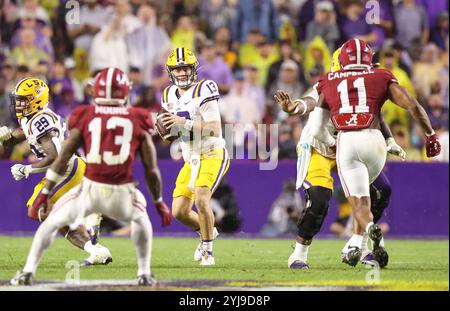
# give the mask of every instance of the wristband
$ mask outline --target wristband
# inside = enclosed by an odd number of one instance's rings
[[[425,134],[428,138],[434,135],[435,135],[435,131],[433,129],[431,133],[432,134],[429,134],[425,133]]]
[[[298,104],[295,109],[293,113],[291,114],[298,114],[300,109],[299,110],[300,102],[303,106],[303,112],[299,115],[302,116],[306,113],[307,109],[307,105],[305,101],[301,99],[298,99],[293,102],[299,103]]]
[[[49,181],[54,182],[56,183],[62,179],[63,179],[63,176],[60,175],[51,169],[48,169],[45,178]]]
[[[161,197],[160,197],[156,200],[154,200],[154,203],[155,205],[160,203],[163,202],[163,198]]]

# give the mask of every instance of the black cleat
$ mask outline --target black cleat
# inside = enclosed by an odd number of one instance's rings
[[[32,284],[33,277],[32,273],[28,272],[26,272],[18,271],[14,277],[10,280],[10,285],[17,286],[31,286]]]
[[[389,256],[385,248],[379,245],[383,236],[382,233],[381,229],[378,225],[374,224],[373,225],[369,227],[368,231],[369,237],[373,242],[373,250],[372,252],[376,261],[379,263],[380,268],[384,268],[388,263]]]
[[[362,254],[361,250],[357,247],[350,247],[351,250],[347,253],[342,255],[342,262],[354,267],[360,261]]]
[[[156,279],[151,275],[141,275],[139,276],[138,277],[138,286],[155,286],[157,283]]]

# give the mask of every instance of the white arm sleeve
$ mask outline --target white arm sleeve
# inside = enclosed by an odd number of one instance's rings
[[[216,121],[221,121],[219,106],[217,98],[213,100],[203,103],[200,107],[200,113],[202,117],[205,122]]]
[[[330,119],[331,111],[318,107],[317,107],[309,114],[309,120],[311,128],[311,133],[315,138],[329,146],[334,146],[336,142],[334,137],[328,131],[325,126]]]

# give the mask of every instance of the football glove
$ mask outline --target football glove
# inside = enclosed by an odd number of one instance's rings
[[[164,201],[162,201],[158,203],[155,203],[155,206],[159,215],[160,215],[162,219],[162,223],[163,227],[165,227],[171,224],[172,218],[172,214],[170,210]]]
[[[399,157],[404,161],[406,160],[406,153],[396,142],[394,138],[390,137],[386,140],[387,146],[387,152],[391,154],[395,155]]]
[[[426,145],[426,154],[428,158],[434,157],[440,154],[441,148],[441,144],[440,144],[438,136],[435,134],[434,134],[430,136],[427,136]]]
[[[13,178],[17,181],[21,180],[24,178],[28,178],[29,175],[32,169],[31,165],[28,165],[16,164],[11,167],[11,171]]]

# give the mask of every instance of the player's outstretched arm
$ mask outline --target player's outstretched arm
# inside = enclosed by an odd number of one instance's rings
[[[279,89],[274,96],[274,98],[280,107],[283,111],[292,115],[303,115],[310,112],[315,108],[317,103],[312,97],[308,96],[303,97],[299,99],[293,100],[291,98],[287,93]]]
[[[328,146],[333,148],[336,144],[336,140],[329,132],[326,128],[326,125],[330,119],[331,113],[325,101],[324,95],[322,93],[319,98],[318,104],[316,108],[311,112],[309,118],[309,122],[311,122],[311,134],[319,140],[326,144]]]
[[[441,147],[438,138],[433,129],[429,118],[425,110],[419,103],[407,90],[396,83],[391,83],[389,87],[389,96],[392,101],[399,106],[409,111],[409,112],[417,123],[419,124],[427,138],[426,145],[427,156],[432,157],[436,156],[440,153]]]
[[[153,199],[153,201],[158,212],[162,218],[163,226],[167,226],[171,223],[172,219],[172,215],[169,209],[165,203],[162,198],[162,184],[160,172],[159,168],[157,164],[157,158],[156,149],[154,145],[150,133],[145,132],[143,136],[141,146],[139,151],[145,171],[145,176],[146,182]]]
[[[58,154],[58,150],[60,149],[60,143],[58,139],[58,134],[54,131],[50,131],[38,140],[39,141],[45,154],[45,157],[39,161],[32,164],[26,165],[20,164],[16,164],[11,167],[11,171],[13,178],[17,181],[21,180],[24,178],[28,178],[29,174],[45,172],[48,168],[53,162],[56,158]]]
[[[0,144],[1,144],[5,147],[10,147],[15,145],[25,140],[26,138],[21,128],[17,128],[13,130],[12,130],[5,126],[1,127],[0,128]]]

